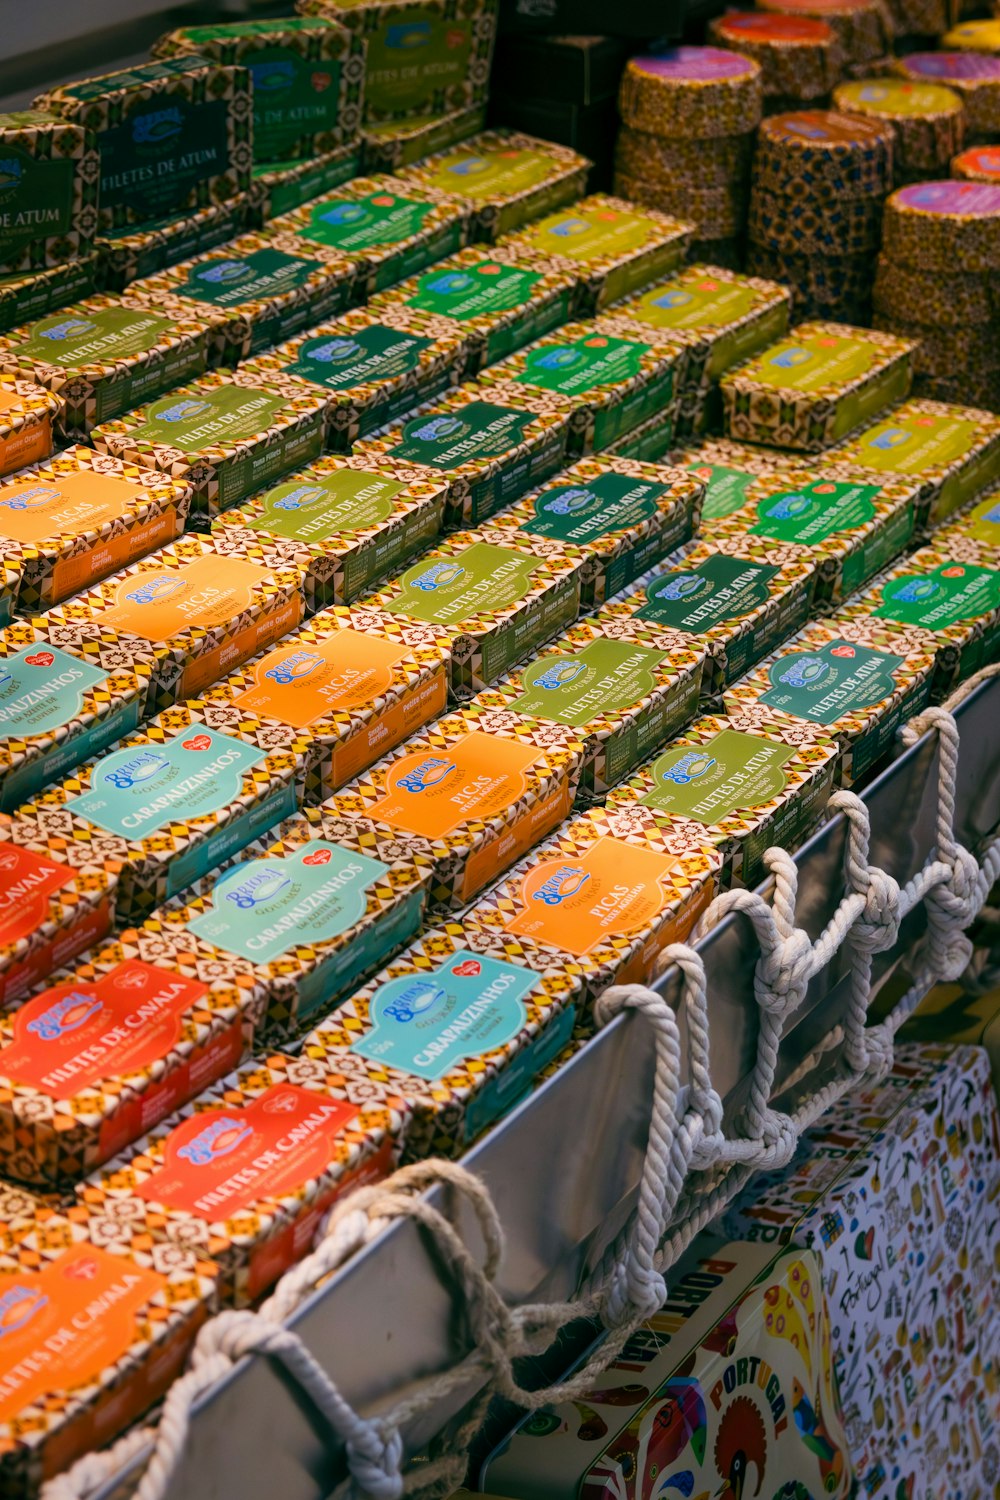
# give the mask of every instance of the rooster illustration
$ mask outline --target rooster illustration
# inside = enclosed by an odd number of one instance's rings
[[[814,1407],[799,1381],[794,1378],[792,1389],[794,1419],[803,1443],[818,1457],[823,1488],[827,1494],[833,1494],[838,1487],[844,1470],[844,1454],[832,1440],[819,1412],[818,1400]]]
[[[765,1471],[767,1455],[767,1440],[764,1420],[753,1401],[749,1397],[739,1396],[728,1405],[719,1426],[714,1447],[714,1461],[723,1484],[716,1492],[716,1500],[751,1500],[759,1494]]]
[[[669,1480],[665,1476],[689,1446],[698,1465],[704,1460],[707,1440],[707,1415],[697,1380],[676,1376],[667,1383],[639,1422],[625,1429],[610,1446],[603,1457],[588,1473],[580,1495],[614,1496],[616,1500],[650,1500],[679,1479],[679,1493],[686,1494],[681,1475]]]

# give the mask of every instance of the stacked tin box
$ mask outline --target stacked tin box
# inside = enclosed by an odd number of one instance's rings
[[[887,123],[832,111],[815,110],[773,116],[764,122],[759,133],[750,206],[748,270],[792,285],[797,315],[861,323],[867,322],[872,264],[879,244],[883,200],[892,187],[894,133]]]
[[[1000,408],[1000,362],[996,284],[1000,261],[1000,185],[972,180],[923,181],[901,188],[888,200],[874,299],[876,325],[920,339],[915,366],[923,395],[996,409]]]
[[[619,102],[623,124],[616,150],[615,193],[696,223],[696,255],[731,267],[741,264],[754,133],[761,117],[763,94],[761,69],[754,60],[722,48],[680,46],[630,59],[622,79]]]

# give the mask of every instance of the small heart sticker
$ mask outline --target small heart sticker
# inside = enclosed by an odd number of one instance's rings
[[[320,92],[324,91],[329,87],[332,80],[332,76],[329,72],[319,71],[314,71],[311,76],[311,84],[315,91]]]
[[[198,734],[191,738],[182,742],[184,748],[191,751],[204,751],[211,748],[211,738],[206,734]]]
[[[853,659],[857,653],[852,646],[843,645],[832,648],[831,655],[842,658]]]
[[[321,849],[312,852],[303,858],[302,863],[308,866],[320,866],[328,864],[332,858],[332,851],[325,849]]]
[[[478,977],[482,972],[480,963],[476,960],[468,959],[453,967],[452,973],[458,977]]]
[[[54,661],[54,656],[51,652],[45,651],[40,651],[32,655],[26,657],[25,661],[27,665],[43,667],[49,667],[53,665]]]

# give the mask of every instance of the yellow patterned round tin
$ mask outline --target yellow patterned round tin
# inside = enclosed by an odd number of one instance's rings
[[[967,50],[984,53],[1000,53],[1000,20],[992,19],[964,21],[947,32],[941,39],[941,45],[944,49]]]
[[[897,182],[946,174],[952,156],[961,149],[965,126],[963,101],[955,91],[941,84],[921,83],[887,77],[842,83],[833,93],[837,110],[891,123],[895,133],[894,171]]]

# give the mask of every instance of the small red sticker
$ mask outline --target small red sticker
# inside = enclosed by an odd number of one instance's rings
[[[52,653],[47,651],[40,651],[25,658],[26,664],[33,666],[50,667],[54,661],[54,657]]]
[[[319,866],[327,864],[331,861],[332,857],[331,851],[326,849],[321,849],[312,852],[302,858],[303,865],[310,866]]]
[[[842,645],[832,648],[831,655],[843,658],[853,659],[857,653],[853,647]]]
[[[480,963],[477,960],[467,959],[452,968],[452,973],[458,977],[478,977],[482,972]]]
[[[193,751],[204,751],[210,749],[212,742],[210,736],[203,734],[199,734],[187,740],[183,741],[183,748]]]

